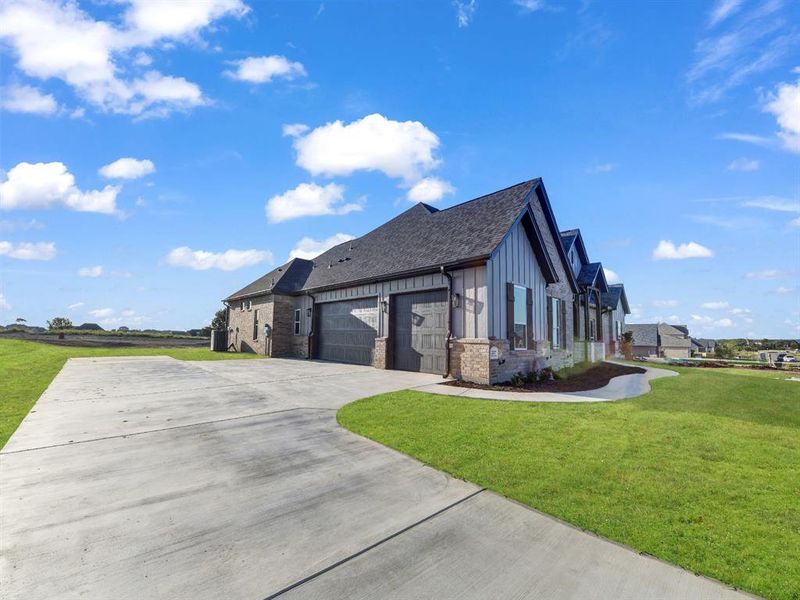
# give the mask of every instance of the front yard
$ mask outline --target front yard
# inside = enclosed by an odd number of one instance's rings
[[[368,398],[343,407],[337,418],[344,427],[415,457],[429,465],[478,484],[581,527],[693,571],[770,598],[800,599],[800,384],[778,373],[675,368],[682,376],[654,381],[652,393],[633,400],[591,404],[544,404],[476,400],[405,391]]]
[[[264,358],[254,354],[228,353],[216,353],[204,348],[86,348],[55,346],[42,343],[5,339],[0,341],[0,448],[2,448],[35,403],[62,367],[68,358],[118,356],[146,356],[157,355],[168,356],[182,360],[211,360]]]

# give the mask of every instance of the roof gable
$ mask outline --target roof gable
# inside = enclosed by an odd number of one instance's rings
[[[271,293],[291,293],[300,290],[305,282],[313,266],[312,261],[299,258],[295,258],[271,271],[236,292],[225,299],[227,301]]]
[[[608,286],[608,292],[603,295],[603,299],[604,307],[612,309],[616,309],[621,301],[624,314],[631,314],[630,309],[623,284],[614,284]]]
[[[581,230],[577,228],[560,232],[560,236],[565,253],[568,253],[574,246],[577,251],[582,265],[590,262],[582,237]]]
[[[599,289],[603,293],[608,292],[608,286],[601,263],[599,261],[594,263],[590,263],[583,266],[577,278],[578,285],[584,287],[591,287]]]
[[[566,253],[560,240],[560,232],[548,196],[541,179],[538,179],[535,191],[538,200],[542,208],[551,235],[563,267],[567,275],[568,282],[573,293],[578,293],[579,289]]]

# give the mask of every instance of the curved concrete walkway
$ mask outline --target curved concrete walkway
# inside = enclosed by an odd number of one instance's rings
[[[651,390],[650,381],[657,378],[677,376],[677,372],[670,370],[642,366],[647,371],[642,374],[632,374],[615,377],[606,386],[593,390],[574,392],[520,392],[487,390],[453,386],[440,383],[418,387],[414,390],[444,395],[464,397],[479,399],[520,401],[525,402],[555,402],[564,403],[607,402],[637,397],[647,393]],[[613,361],[607,361],[616,364],[624,364]]]

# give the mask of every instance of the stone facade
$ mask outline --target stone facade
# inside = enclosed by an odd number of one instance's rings
[[[388,337],[379,337],[375,339],[375,348],[373,358],[373,367],[380,369],[388,369],[390,364],[390,358],[388,354]]]

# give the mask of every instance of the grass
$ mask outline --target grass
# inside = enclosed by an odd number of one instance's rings
[[[202,360],[249,359],[264,358],[254,354],[212,352],[205,348],[90,348],[68,347],[18,340],[0,339],[0,448],[2,448],[40,396],[60,370],[68,358],[78,357],[143,356],[161,355],[189,361]]]
[[[406,391],[373,397],[347,405],[338,414],[339,422],[346,428],[408,454],[432,466],[495,491],[578,526],[673,563],[765,597],[800,600],[800,390],[800,383],[781,380],[752,371],[675,368],[682,376],[654,381],[652,393],[633,400],[612,403],[564,404],[486,401]]]

